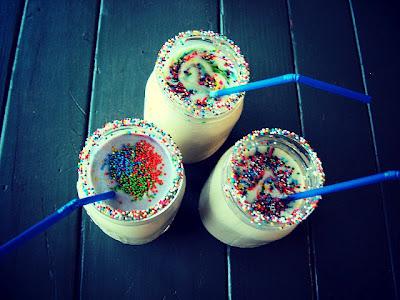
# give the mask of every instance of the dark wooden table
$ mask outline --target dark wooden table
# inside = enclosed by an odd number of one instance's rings
[[[250,63],[252,80],[296,72],[370,94],[373,98],[372,105],[366,105],[295,84],[250,92],[246,96],[244,112],[224,147],[205,162],[186,166],[188,185],[182,206],[170,230],[156,241],[143,246],[126,246],[104,235],[83,211],[79,211],[0,260],[0,299],[335,299],[398,299],[400,283],[400,184],[394,182],[327,196],[308,220],[283,240],[255,249],[230,248],[213,238],[202,226],[197,209],[200,189],[221,154],[237,140],[255,128],[278,127],[295,131],[308,139],[323,161],[328,184],[389,169],[399,169],[399,120],[400,20],[396,1],[322,0],[215,1],[209,0],[130,1],[112,0],[91,1],[1,0],[0,5],[0,77],[1,121],[0,244],[50,213],[76,195],[78,154],[88,133],[109,121],[126,117],[142,117],[145,83],[154,65],[157,52],[166,40],[181,31],[200,28],[224,33],[238,44]]]

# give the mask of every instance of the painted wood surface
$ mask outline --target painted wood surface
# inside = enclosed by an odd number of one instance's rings
[[[400,60],[398,55],[400,47],[400,34],[399,36],[400,20],[396,11],[399,6],[397,1],[368,1],[368,5],[360,1],[352,1],[353,9],[358,35],[361,57],[364,69],[365,87],[368,92],[374,99],[371,105],[371,113],[375,131],[378,163],[380,170],[400,169],[400,162],[398,151],[400,144],[397,133],[400,127],[398,121],[398,113],[400,109],[400,103],[398,99],[398,71],[400,67]],[[400,258],[398,254],[400,249],[400,221],[398,214],[400,207],[398,192],[400,188],[399,182],[392,182],[381,185],[384,196],[383,205],[387,215],[388,236],[391,248],[393,278],[396,288],[396,296],[399,297],[400,283]]]
[[[1,185],[0,235],[2,243],[49,214],[76,195],[75,183],[77,176],[76,171],[77,157],[83,142],[87,119],[87,96],[96,8],[94,4],[85,1],[80,3],[67,1],[29,1],[24,12],[18,48],[15,58],[15,69],[11,77],[1,142],[0,177]],[[79,215],[75,213],[69,217],[0,260],[1,298],[6,299],[56,299],[60,298],[72,299],[77,288],[79,248]]]
[[[1,129],[4,112],[8,90],[7,87],[8,87],[11,74],[19,31],[20,23],[22,19],[22,14],[24,7],[24,0],[20,0],[18,1],[1,1],[0,4],[0,76],[0,129]]]
[[[317,209],[310,219],[312,226],[312,237],[315,248],[315,271],[318,278],[317,282],[318,294],[321,299],[338,298],[373,299],[380,298],[391,299],[393,295],[393,288],[390,271],[390,262],[382,204],[382,198],[378,186],[371,186],[363,189],[325,196]],[[353,101],[300,86],[300,96],[303,114],[305,136],[319,152],[327,177],[327,184],[371,174],[376,172],[375,156],[367,106]],[[350,8],[347,1],[308,1],[304,3],[290,0],[290,11],[295,48],[295,57],[298,73],[313,77],[358,91],[363,91],[361,71],[354,34]]]
[[[272,1],[253,3],[242,1],[110,1],[30,1],[1,1],[0,38],[1,45],[0,72],[1,119],[4,117],[0,148],[0,187],[1,209],[0,243],[5,241],[53,211],[75,195],[76,167],[79,152],[87,135],[108,121],[129,117],[142,117],[145,83],[154,66],[157,52],[166,40],[181,31],[199,28],[222,32],[238,44],[250,63],[252,80],[295,72],[359,91],[367,91],[374,98],[371,107],[295,84],[247,93],[244,111],[228,140],[216,154],[201,163],[185,166],[188,184],[182,206],[170,229],[156,241],[144,246],[126,246],[104,235],[85,213],[80,211],[0,260],[0,288],[7,299],[37,298],[64,299],[206,299],[246,299],[251,297],[283,299],[398,299],[400,262],[398,255],[400,239],[399,221],[396,215],[400,205],[398,201],[399,183],[391,183],[325,197],[308,221],[283,240],[255,249],[241,249],[228,247],[213,238],[202,226],[197,210],[198,197],[202,186],[219,157],[237,140],[254,129],[273,127],[289,129],[305,136],[321,157],[329,183],[400,167],[397,151],[397,79],[400,24],[396,14],[396,2],[366,1]]]

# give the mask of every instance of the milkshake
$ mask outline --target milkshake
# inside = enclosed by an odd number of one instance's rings
[[[288,195],[310,189],[321,187],[325,178],[321,163],[316,154],[304,139],[289,131],[278,129],[263,129],[251,133],[240,140],[221,157],[204,186],[200,195],[199,210],[202,221],[207,230],[216,238],[229,245],[243,248],[256,247],[282,238],[290,233],[300,222],[308,217],[315,208],[320,196],[288,202],[281,200]]]
[[[104,232],[111,237],[123,243],[136,245],[150,242],[167,230],[176,214],[182,200],[185,188],[185,178],[181,155],[171,137],[162,130],[147,122],[137,119],[126,119],[114,121],[97,130],[87,139],[84,147],[79,156],[78,171],[79,176],[77,184],[78,195],[81,198],[111,190],[116,192],[116,199],[93,203],[84,206],[85,210],[94,222]]]
[[[144,110],[144,118],[154,123],[168,132],[173,138],[182,152],[184,163],[191,163],[200,161],[212,155],[224,142],[239,118],[243,108],[244,93],[229,95],[218,98],[209,97],[209,91],[245,84],[249,81],[248,65],[237,46],[230,40],[223,36],[210,31],[188,31],[179,34],[165,43],[159,52],[155,67],[146,84]]]

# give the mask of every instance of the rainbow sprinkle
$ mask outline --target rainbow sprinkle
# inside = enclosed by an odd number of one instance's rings
[[[125,221],[138,221],[147,219],[158,214],[169,207],[182,187],[184,180],[184,172],[181,153],[170,136],[152,123],[138,119],[124,119],[114,121],[106,124],[103,128],[97,129],[92,135],[88,137],[82,150],[79,155],[78,170],[78,179],[77,188],[84,192],[85,196],[89,196],[103,191],[96,191],[91,176],[92,159],[100,148],[115,137],[122,134],[148,137],[163,146],[168,153],[171,159],[171,184],[165,196],[147,209],[138,209],[126,210],[116,209],[111,206],[105,201],[97,202],[89,205],[94,205],[96,209],[106,216],[116,220]],[[107,162],[109,166],[110,177],[116,181],[118,179],[123,180],[122,172],[137,172],[138,176],[141,170],[148,171],[152,167],[152,176],[145,181],[146,188],[136,190],[129,192],[129,184],[125,187],[120,180],[119,187],[129,194],[139,197],[143,190],[156,192],[156,184],[161,184],[158,175],[161,174],[163,166],[151,145],[140,141],[135,144],[135,158],[130,150],[134,146],[128,145],[119,149],[113,148],[115,156],[108,156]],[[120,154],[127,155],[128,162],[122,158]],[[131,163],[136,159],[137,164]],[[119,162],[122,165],[116,166]]]
[[[235,170],[234,175],[234,185],[236,189],[241,196],[246,197],[249,193],[257,188],[261,181],[261,187],[256,193],[256,199],[253,203],[248,203],[250,210],[254,210],[260,212],[267,218],[280,217],[282,212],[287,209],[286,203],[282,201],[277,197],[273,197],[271,193],[282,195],[289,195],[299,191],[301,187],[296,179],[293,178],[294,168],[287,164],[283,158],[273,155],[274,148],[270,147],[268,153],[263,153],[257,152],[253,155],[247,157],[243,161],[235,160],[233,166]],[[266,176],[266,170],[272,173]]]
[[[171,101],[183,108],[186,115],[197,118],[206,118],[215,117],[233,109],[244,98],[244,93],[224,96],[220,98],[213,98],[208,96],[209,91],[237,85],[246,84],[249,80],[249,67],[242,54],[239,47],[226,37],[210,31],[193,30],[193,31],[182,32],[173,38],[168,40],[159,51],[155,69],[157,78],[163,89]],[[174,57],[174,51],[179,47],[187,45],[195,40],[208,44],[209,49],[192,49],[178,55],[178,57]],[[196,87],[186,87],[180,76],[187,78],[196,76]],[[220,48],[230,52],[229,55],[223,52]],[[187,70],[183,65],[189,66]]]
[[[154,146],[143,140],[141,140],[133,146],[127,145],[123,145],[120,150],[113,148],[113,152],[109,154],[105,162],[108,166],[109,173],[105,174],[108,175],[117,182],[116,190],[121,190],[133,197],[132,200],[141,200],[144,194],[152,198],[158,191],[157,184],[163,185],[163,181],[159,178],[163,171],[163,164],[162,157],[155,151]]]
[[[306,218],[315,208],[320,197],[306,198],[308,199],[297,201],[304,201],[301,207],[293,209],[290,214],[286,213],[288,208],[286,204],[279,199],[276,195],[282,196],[292,194],[306,187],[301,187],[298,181],[293,177],[295,169],[286,163],[284,158],[274,155],[274,147],[270,146],[268,150],[264,153],[257,151],[252,155],[249,155],[249,145],[256,146],[258,139],[265,138],[284,137],[297,143],[306,151],[310,158],[311,165],[316,167],[312,175],[317,177],[318,184],[315,188],[322,186],[325,178],[321,163],[317,155],[306,141],[294,133],[288,131],[275,128],[271,129],[265,129],[254,131],[237,142],[235,144],[229,160],[230,164],[227,181],[224,187],[225,192],[250,219],[252,223],[260,225],[265,224],[276,224],[281,226],[297,224]],[[251,203],[245,199],[249,193],[255,190],[256,186],[258,187],[256,194],[255,201]],[[270,172],[266,177],[266,169]]]

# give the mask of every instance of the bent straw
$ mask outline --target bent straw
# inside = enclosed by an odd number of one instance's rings
[[[303,75],[297,74],[288,74],[268,79],[257,81],[250,83],[233,87],[212,91],[209,93],[210,97],[220,97],[226,95],[257,89],[290,83],[294,82],[303,84],[322,90],[335,94],[341,95],[345,97],[353,99],[365,103],[370,103],[371,97],[365,94],[357,92],[338,86],[314,79]]]
[[[38,234],[44,231],[57,222],[72,213],[75,209],[84,205],[102,200],[111,199],[115,197],[115,192],[113,191],[103,193],[99,194],[80,199],[73,199],[60,208],[55,212],[39,222],[35,224],[17,236],[7,242],[0,247],[0,256],[4,255],[14,248],[18,246],[24,242],[32,238]]]
[[[385,181],[394,180],[400,180],[400,170],[391,170],[393,171],[388,171],[369,176],[359,178],[330,185],[319,188],[293,194],[281,199],[283,201],[287,203],[295,200],[300,199],[333,193],[346,190],[352,189]]]

